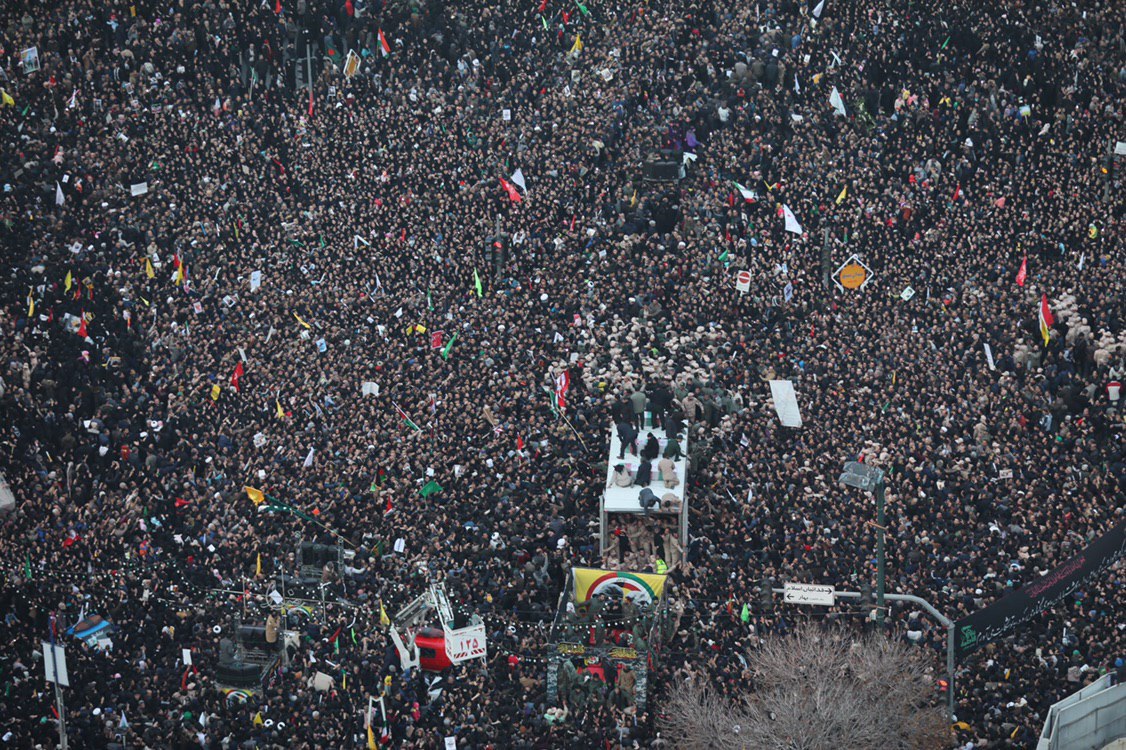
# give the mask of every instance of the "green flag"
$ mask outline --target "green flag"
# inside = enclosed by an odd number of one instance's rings
[[[455,332],[446,344],[442,349],[440,353],[443,359],[448,359],[453,346],[455,341],[457,337],[457,332]]]
[[[427,293],[427,299],[428,307],[429,311],[433,311],[434,307],[433,307],[431,295],[431,292],[428,288]]]
[[[576,0],[576,4],[583,16],[589,16],[590,12],[586,6],[577,0]]]
[[[25,563],[25,573],[26,579],[30,581],[33,577],[31,563],[30,553],[28,552],[26,556]]]
[[[435,494],[443,490],[443,487],[434,480],[430,480],[420,489],[420,495],[424,498],[428,497],[433,494]]]
[[[478,273],[477,269],[474,269],[474,281],[476,293],[479,298],[483,296],[483,289],[481,280]]]
[[[725,248],[718,258],[720,262],[727,263],[729,262],[729,249]]]
[[[549,28],[549,24],[546,18],[547,17],[545,17],[541,15],[541,20],[544,30],[548,30]]]
[[[941,46],[941,49],[946,49],[951,37],[949,36],[948,36]]]
[[[750,621],[750,611],[748,605],[744,603],[741,611],[740,618],[742,622],[747,623]]]

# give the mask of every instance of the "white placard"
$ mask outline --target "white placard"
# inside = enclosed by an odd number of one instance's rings
[[[182,651],[182,661],[184,666],[191,666],[193,662],[192,661],[192,655],[190,649],[184,648]]]
[[[989,368],[992,372],[996,369],[993,355],[990,344],[986,343],[983,343],[984,351],[986,355]]]
[[[831,606],[835,605],[835,588],[831,585],[785,583],[783,599],[786,604],[801,604]]]
[[[444,746],[445,750],[457,750],[457,740],[456,736],[448,736],[444,738]]]
[[[1115,155],[1126,155],[1126,141],[1117,141],[1115,148]]]
[[[363,396],[373,395],[378,397],[379,393],[379,385],[373,381],[364,381],[362,384],[361,391]]]
[[[131,184],[130,190],[132,195],[134,197],[146,194],[149,190],[147,182],[143,182],[139,183]]]
[[[487,658],[486,632],[484,624],[453,630],[447,630],[445,634],[445,642],[446,654],[452,663],[457,664],[476,658]]]
[[[44,659],[45,675],[48,682],[55,682],[57,677],[58,684],[65,687],[70,687],[67,669],[65,651],[61,645],[53,645],[48,642],[41,642]]]
[[[998,472],[998,480],[1013,479],[1013,469],[1003,469]]]
[[[911,286],[907,286],[902,292],[900,296],[903,301],[908,301],[915,295],[915,291]]]
[[[253,292],[257,291],[260,287],[262,282],[262,272],[256,270],[251,273],[250,278],[250,290]]]
[[[775,410],[783,426],[800,428],[803,424],[792,381],[786,380],[770,380],[770,386]]]
[[[506,108],[502,110],[502,120],[507,122],[512,120],[512,115],[511,110]]]

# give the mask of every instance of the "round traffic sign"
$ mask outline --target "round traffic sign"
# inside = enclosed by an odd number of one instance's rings
[[[745,270],[738,272],[737,279],[737,283],[741,285],[749,285],[751,280],[751,276],[750,271]]]

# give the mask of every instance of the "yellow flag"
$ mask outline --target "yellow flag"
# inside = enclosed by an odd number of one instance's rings
[[[582,51],[583,45],[581,38],[581,34],[577,34],[576,39],[570,51],[570,54],[576,54]]]
[[[244,486],[244,490],[247,494],[249,498],[255,505],[259,505],[264,501],[265,497],[262,491],[249,486]]]
[[[838,196],[836,200],[836,204],[839,205],[846,199],[847,195],[847,186],[846,184]]]
[[[255,576],[261,576],[262,572],[261,554],[258,552],[256,566],[256,571]]]
[[[145,260],[145,271],[147,278],[151,279],[155,277],[155,272],[152,264],[150,259],[146,257]]]
[[[380,625],[385,627],[390,625],[391,622],[387,614],[383,604],[382,600],[380,600]]]
[[[0,89],[0,96],[2,99],[3,105],[14,106],[15,102],[14,98],[9,95],[7,91]]]
[[[276,399],[276,414],[279,419],[285,419],[285,412],[280,403],[280,400]]]
[[[218,384],[214,384],[211,389],[210,394],[213,401],[218,401],[220,396],[221,388]]]
[[[69,292],[73,284],[73,277],[72,273],[69,269],[64,281],[65,292]]]
[[[378,748],[372,728],[370,725],[370,719],[369,721],[369,725],[367,728],[367,738],[368,750],[378,750]]]
[[[184,270],[187,264],[181,262],[177,268],[176,273],[174,278],[174,282],[178,285],[183,282],[184,278]]]
[[[347,674],[345,671],[342,676],[342,690],[346,691],[347,689]]]
[[[30,318],[34,317],[35,306],[35,302],[30,289],[27,299],[29,305],[28,316]]]
[[[293,315],[298,322],[306,329],[311,329],[311,326],[305,321],[294,311]]]
[[[258,712],[254,717],[252,722],[254,726],[263,726],[264,722],[261,712]]]

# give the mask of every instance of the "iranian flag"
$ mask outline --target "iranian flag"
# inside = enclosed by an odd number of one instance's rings
[[[380,28],[378,32],[379,41],[383,57],[388,57],[391,53],[391,48],[386,37]]]
[[[557,410],[561,412],[565,411],[566,401],[566,395],[569,389],[570,383],[570,376],[568,371],[565,370],[556,377],[555,381],[554,404]]]
[[[752,190],[736,182],[734,184],[746,203],[756,203],[758,199],[757,195],[754,190]]]
[[[421,428],[409,418],[405,411],[401,409],[397,403],[393,402],[394,407],[405,425],[416,432],[422,432]]]

